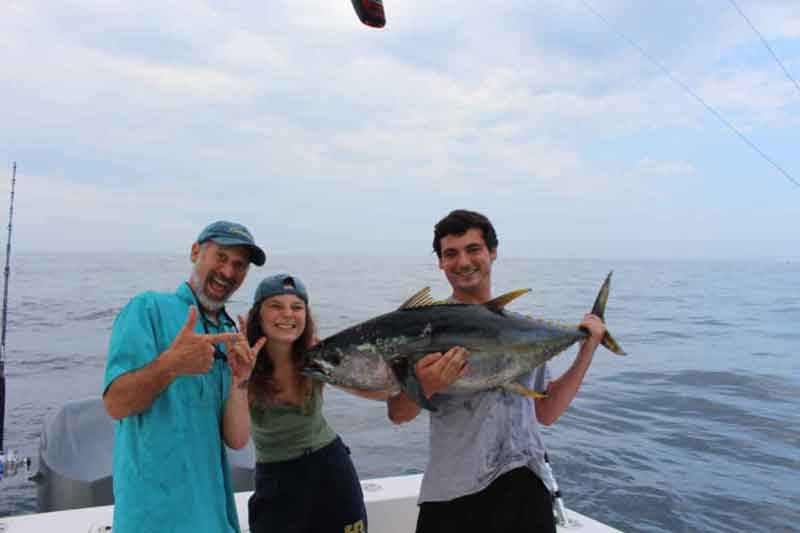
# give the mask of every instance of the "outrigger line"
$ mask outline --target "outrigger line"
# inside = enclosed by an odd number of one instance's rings
[[[668,78],[699,103],[751,148],[776,169],[788,180],[796,186],[800,187],[800,182],[775,160],[768,155],[745,134],[702,98],[699,94],[678,78],[660,62],[650,55],[635,41],[619,30],[604,16],[590,5],[586,0],[580,0],[584,7],[611,29],[616,35],[626,42],[648,61],[657,68]]]
[[[2,310],[2,329],[0,339],[0,456],[4,449],[3,445],[6,391],[5,366],[6,342],[8,299],[8,291],[10,272],[11,243],[15,188],[16,172],[16,162],[14,162],[12,168],[8,233],[6,249],[6,259],[4,271],[4,286]],[[0,478],[2,478],[2,465],[0,465]]]

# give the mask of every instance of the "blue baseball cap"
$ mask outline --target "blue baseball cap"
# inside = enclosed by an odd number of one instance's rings
[[[225,246],[235,246],[240,245],[247,246],[250,251],[250,261],[257,266],[261,266],[265,263],[266,257],[265,252],[255,244],[253,237],[247,228],[240,224],[227,221],[218,221],[210,224],[202,230],[197,239],[197,243],[201,244],[210,240]]]
[[[258,305],[267,298],[278,295],[289,294],[295,295],[301,299],[307,304],[308,302],[308,296],[305,286],[299,278],[286,273],[281,273],[266,278],[260,282],[255,292],[253,303],[254,306]]]

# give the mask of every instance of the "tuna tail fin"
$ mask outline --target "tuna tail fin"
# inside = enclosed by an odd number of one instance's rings
[[[394,361],[391,367],[400,383],[402,389],[408,396],[411,399],[421,407],[433,412],[438,410],[429,400],[425,395],[419,380],[416,375],[413,361],[407,357]]]
[[[610,288],[610,282],[613,271],[610,271],[600,289],[592,309],[591,313],[599,317],[605,323],[604,314]],[[602,340],[601,344],[614,353],[618,355],[626,355],[626,353],[611,335],[608,331],[607,331]]]
[[[607,331],[601,343],[604,346],[613,353],[623,356],[627,354],[610,334]]]

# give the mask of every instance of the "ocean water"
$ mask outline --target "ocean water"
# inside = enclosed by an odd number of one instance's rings
[[[500,258],[494,268],[495,293],[528,286],[533,292],[511,304],[513,310],[575,324],[589,308],[607,271],[615,270],[606,316],[608,327],[630,355],[620,358],[600,347],[577,398],[558,422],[543,431],[567,506],[625,531],[800,531],[800,322],[800,262],[686,262],[576,261]],[[14,257],[10,291],[7,370],[6,448],[35,457],[42,422],[65,402],[100,395],[106,346],[114,316],[133,294],[147,289],[173,291],[190,270],[188,253],[181,255],[19,254]],[[287,270],[301,276],[309,287],[313,310],[323,336],[391,309],[424,285],[432,286],[434,295],[446,296],[449,290],[432,256],[404,258],[274,256],[262,269],[253,269],[229,308],[242,313],[262,275]],[[419,472],[426,468],[428,436],[427,414],[399,427],[387,421],[384,404],[353,397],[335,390],[326,395],[326,417],[351,448],[361,478]],[[0,516],[36,512],[35,486],[21,477],[0,481]],[[576,353],[573,348],[552,361],[554,376],[566,369]]]

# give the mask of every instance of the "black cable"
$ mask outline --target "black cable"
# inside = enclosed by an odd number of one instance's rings
[[[583,5],[606,25],[616,34],[639,52],[644,57],[653,64],[660,70],[671,80],[696,100],[726,126],[738,136],[764,159],[780,172],[792,183],[796,186],[800,188],[800,183],[786,170],[764,152],[752,141],[733,125],[689,87],[673,75],[670,71],[654,58],[648,54],[645,50],[629,37],[615,28],[605,17],[594,9],[584,0],[580,0]]]
[[[800,85],[792,76],[781,61],[763,36],[750,20],[740,8],[734,0],[728,0],[730,2],[760,39],[763,44],[783,71],[788,79],[794,84],[798,91],[800,93]]]

